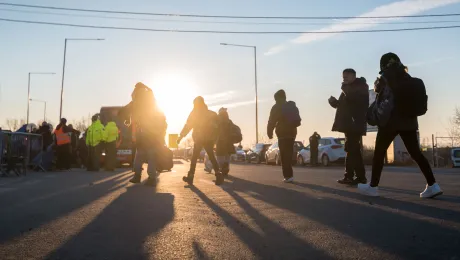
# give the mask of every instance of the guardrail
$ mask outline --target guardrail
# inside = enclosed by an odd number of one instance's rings
[[[37,167],[43,170],[41,166],[41,158],[35,159],[41,155],[43,148],[42,136],[38,134],[21,133],[2,131],[0,133],[0,175],[6,176],[12,172],[19,176],[20,174],[26,175],[28,167]]]

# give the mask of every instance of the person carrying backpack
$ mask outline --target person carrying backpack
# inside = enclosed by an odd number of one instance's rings
[[[380,62],[380,72],[381,78],[376,82],[375,87],[376,92],[380,94],[385,93],[386,98],[380,99],[377,96],[377,102],[375,106],[380,109],[375,113],[371,113],[368,117],[374,119],[372,123],[378,125],[378,129],[373,160],[371,182],[367,184],[362,184],[358,185],[358,189],[362,194],[370,196],[379,196],[378,187],[383,167],[385,154],[388,148],[396,136],[400,135],[410,155],[420,168],[426,180],[427,184],[425,189],[420,195],[421,198],[432,198],[444,193],[436,182],[432,169],[428,161],[423,155],[420,148],[418,136],[418,116],[424,115],[427,111],[427,103],[428,99],[423,81],[420,79],[411,77],[407,72],[407,68],[402,63],[399,57],[393,53],[387,53],[382,56]],[[394,103],[386,106],[378,101],[383,99],[385,103]]]
[[[294,101],[287,101],[285,90],[279,90],[273,95],[276,103],[272,108],[270,114],[267,126],[267,134],[269,139],[273,139],[273,131],[275,130],[278,139],[284,182],[290,183],[294,182],[292,163],[294,155],[294,143],[297,133],[297,129],[301,124],[301,120],[298,109]]]
[[[355,69],[348,68],[343,71],[343,82],[341,88],[342,92],[338,100],[334,97],[329,97],[329,104],[336,109],[336,113],[332,131],[340,132],[345,134],[345,151],[347,152],[344,178],[337,180],[338,184],[355,185],[359,183],[367,183],[361,148],[362,146],[362,136],[365,136],[367,131],[366,117],[367,109],[369,105],[369,87],[366,82],[366,78],[357,78]],[[355,173],[357,177],[353,180]]]
[[[224,177],[228,176],[230,169],[230,156],[236,153],[235,149],[234,144],[242,141],[242,136],[240,128],[233,123],[230,119],[226,108],[220,108],[218,112],[219,135],[216,146],[216,150],[217,160],[219,164],[221,170]]]
[[[198,96],[193,100],[194,107],[188,118],[186,123],[180,134],[180,135],[177,141],[179,144],[183,138],[193,129],[193,133],[192,135],[194,142],[193,152],[189,171],[187,176],[183,176],[183,181],[188,183],[189,185],[193,185],[193,181],[196,168],[196,164],[201,151],[204,148],[210,159],[214,168],[216,177],[215,185],[220,185],[224,183],[224,178],[221,172],[213,150],[215,142],[218,136],[218,118],[216,113],[208,109],[202,96]]]

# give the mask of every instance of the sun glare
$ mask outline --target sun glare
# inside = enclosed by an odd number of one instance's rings
[[[176,133],[180,131],[193,107],[193,100],[196,96],[196,86],[192,77],[188,76],[187,73],[177,72],[164,72],[159,74],[153,79],[152,89],[159,105],[167,117],[168,125],[168,133]]]

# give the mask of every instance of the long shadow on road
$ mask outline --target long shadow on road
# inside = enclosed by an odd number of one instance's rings
[[[203,202],[205,202],[214,212],[220,216],[228,228],[232,229],[237,236],[250,248],[253,254],[263,259],[303,259],[305,255],[310,259],[332,259],[332,257],[313,247],[304,241],[290,234],[277,223],[275,223],[261,214],[241,198],[234,193],[231,193],[237,200],[240,205],[258,224],[262,224],[269,230],[271,235],[263,236],[253,230],[245,224],[239,221],[228,212],[214,202],[205,194],[195,187],[191,187],[191,190],[197,194]]]
[[[102,213],[79,233],[54,252],[49,255],[46,259],[67,259],[65,260],[79,259],[150,259],[149,253],[143,248],[145,248],[148,237],[158,232],[172,220],[174,216],[174,210],[173,206],[174,198],[173,194],[163,193],[155,193],[155,189],[138,185],[128,187],[126,192],[121,194],[118,198],[105,208]]]
[[[44,195],[42,198],[30,198],[24,201],[21,200],[17,201],[13,198],[9,199],[9,204],[5,204],[5,207],[0,207],[0,243],[3,243],[55,220],[104,196],[115,190],[120,188],[120,184],[126,181],[131,175],[121,174],[105,180],[101,179],[107,178],[107,175],[96,176],[90,180],[95,181],[102,180],[102,181],[96,184],[90,183],[86,180],[70,185],[61,188],[56,193],[56,188],[49,184],[49,189],[54,191]],[[14,194],[10,194],[8,197],[14,196]],[[2,204],[7,202],[2,200]]]
[[[235,177],[230,177],[233,182],[231,188],[235,190],[229,192],[249,214],[259,222],[267,223],[267,220],[240,197],[235,196],[234,191],[245,192],[249,195],[264,202],[300,215],[317,222],[352,238],[359,242],[373,246],[385,252],[407,259],[455,259],[459,257],[460,239],[460,232],[457,230],[380,209],[378,207],[348,202],[339,199],[327,198],[317,198],[298,191],[253,182]],[[390,202],[375,202],[384,205],[434,216],[432,212],[438,209],[421,205],[415,206],[408,203],[386,200]],[[308,184],[296,184],[307,188],[354,198],[358,198],[358,194],[321,186]],[[456,216],[449,216],[449,220],[460,219],[458,212],[451,212]],[[286,241],[279,245],[274,245],[274,250],[285,244],[290,242]]]

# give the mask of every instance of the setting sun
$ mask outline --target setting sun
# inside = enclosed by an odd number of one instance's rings
[[[171,133],[179,132],[181,129],[193,107],[193,99],[197,96],[195,83],[193,79],[187,72],[177,71],[168,71],[164,72],[160,72],[153,80],[152,89],[159,105],[167,117],[168,127],[168,132]]]

